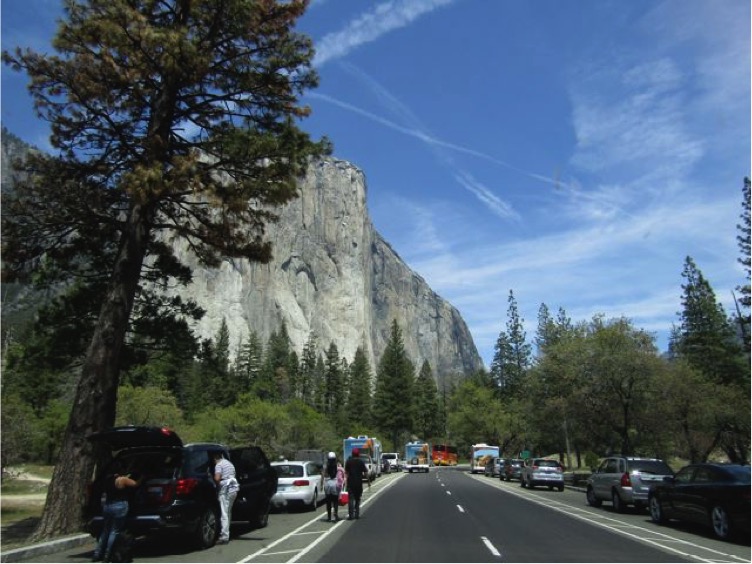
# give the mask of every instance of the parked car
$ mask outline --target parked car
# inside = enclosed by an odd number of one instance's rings
[[[650,491],[648,500],[651,518],[655,523],[664,524],[670,519],[695,522],[710,526],[717,537],[725,540],[743,531],[750,532],[750,466],[705,463],[685,466],[675,476],[664,478],[661,483],[653,486]]]
[[[603,501],[610,501],[615,511],[622,512],[628,504],[639,508],[646,507],[648,502],[648,496],[651,486],[662,483],[664,477],[673,477],[673,470],[661,459],[619,456],[607,457],[588,479],[586,489],[586,497],[589,504],[594,507],[600,507]]]
[[[487,463],[484,472],[485,476],[495,477],[500,475],[501,471],[501,465],[503,458],[498,457],[494,457]]]
[[[89,486],[86,509],[88,531],[96,538],[102,530],[102,499],[104,492],[104,478],[116,468],[134,468],[143,478],[135,492],[125,527],[136,535],[158,536],[167,533],[177,533],[187,536],[199,549],[214,546],[219,533],[219,509],[216,486],[213,480],[214,465],[212,455],[219,451],[234,464],[240,488],[232,512],[233,521],[247,521],[257,528],[267,526],[271,499],[277,487],[277,477],[261,448],[253,446],[239,449],[230,449],[219,443],[184,444],[176,433],[166,428],[139,426],[125,426],[94,434],[89,439],[110,449],[114,454],[110,462],[96,472],[96,477]]]
[[[532,488],[539,485],[543,485],[547,486],[549,490],[556,488],[560,491],[564,490],[563,468],[560,462],[554,460],[542,458],[531,458],[526,460],[522,468],[521,475],[521,486]]]
[[[400,471],[399,458],[399,453],[382,453],[382,460],[389,464],[389,468],[388,472],[393,471]]]
[[[370,482],[375,480],[377,476],[377,470],[373,461],[370,455],[362,453],[358,456],[364,461],[367,469],[367,476],[363,478],[366,479]]]
[[[522,468],[524,464],[524,460],[520,459],[504,459],[504,464],[500,476],[500,480],[510,481],[513,479],[521,480],[521,476]]]
[[[318,462],[310,461],[283,461],[271,463],[278,476],[278,483],[276,492],[272,499],[272,503],[278,508],[298,505],[306,507],[312,511],[316,509],[317,505],[325,500],[324,483],[322,467]]]

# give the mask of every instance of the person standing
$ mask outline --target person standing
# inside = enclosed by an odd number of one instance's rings
[[[359,456],[360,452],[358,447],[352,449],[352,453],[345,464],[346,483],[349,494],[348,509],[348,519],[359,519],[359,511],[363,488],[362,484],[364,477],[367,477],[368,471],[364,461]]]
[[[131,472],[125,471],[121,473],[115,472],[106,476],[104,484],[105,502],[103,506],[103,525],[92,560],[96,562],[100,561],[111,562],[113,546],[118,536],[124,532],[126,520],[132,495],[140,482]]]
[[[218,497],[221,514],[221,529],[217,544],[228,544],[230,537],[230,529],[232,509],[235,500],[239,489],[239,485],[236,478],[236,471],[234,465],[228,460],[224,458],[222,452],[215,452],[213,457],[215,462],[214,479],[218,489]]]
[[[332,521],[332,510],[333,508],[335,522],[339,520],[338,514],[339,498],[344,482],[344,468],[337,460],[334,452],[328,452],[327,463],[325,470],[325,486],[327,513],[327,521]]]

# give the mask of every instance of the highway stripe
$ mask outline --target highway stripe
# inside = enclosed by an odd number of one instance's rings
[[[483,536],[484,537],[480,537],[482,541],[493,555],[497,557],[501,557],[501,553],[497,550],[487,537]]]
[[[464,508],[460,505],[457,505],[458,510],[462,513],[466,513],[465,512]]]

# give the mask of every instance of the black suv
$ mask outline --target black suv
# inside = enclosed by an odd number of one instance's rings
[[[99,472],[90,486],[86,510],[90,534],[97,537],[102,527],[102,509],[103,479],[113,466],[134,468],[144,478],[136,491],[128,514],[127,529],[136,535],[145,535],[175,532],[187,535],[200,548],[209,548],[215,544],[219,531],[219,509],[216,487],[213,480],[213,453],[221,451],[235,466],[240,489],[232,511],[233,522],[246,521],[255,527],[267,526],[271,499],[277,489],[277,476],[260,447],[232,449],[218,443],[197,443],[184,445],[176,433],[166,428],[126,426],[91,435],[89,439],[107,446],[114,454],[113,459]]]

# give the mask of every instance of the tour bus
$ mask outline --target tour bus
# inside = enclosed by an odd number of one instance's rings
[[[471,452],[470,469],[473,474],[477,472],[483,473],[487,464],[496,457],[499,457],[499,446],[493,446],[483,443],[479,443],[471,446]]]
[[[456,466],[458,463],[458,453],[457,448],[458,447],[444,444],[434,444],[432,447],[432,459],[434,466]]]
[[[363,435],[356,437],[351,436],[343,440],[343,452],[344,456],[343,460],[346,461],[351,455],[353,448],[359,448],[361,455],[368,454],[372,460],[372,464],[374,468],[369,470],[373,478],[381,475],[381,464],[382,446],[380,441],[376,438]]]
[[[412,442],[408,442],[405,446],[405,457],[407,472],[412,473],[413,471],[420,472],[429,472],[429,444],[422,441],[414,441]]]

